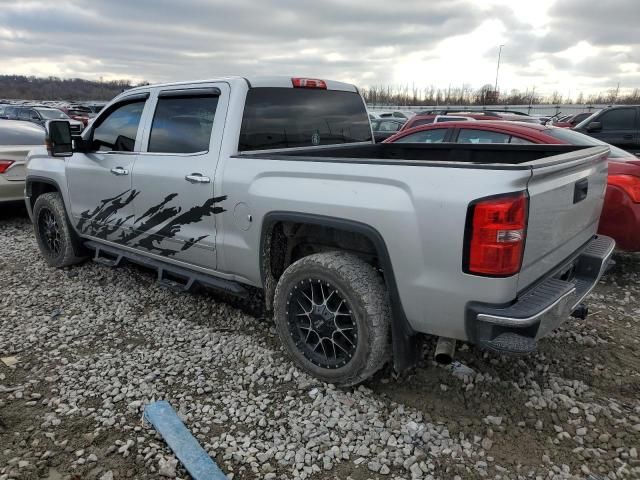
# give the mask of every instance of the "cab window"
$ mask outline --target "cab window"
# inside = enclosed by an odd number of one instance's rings
[[[118,106],[104,117],[96,127],[93,132],[93,143],[94,149],[101,151],[133,151],[136,137],[140,120],[145,103],[145,99],[126,103]]]
[[[600,122],[603,130],[632,130],[634,127],[636,112],[636,108],[620,108],[604,112],[599,118],[595,119]]]

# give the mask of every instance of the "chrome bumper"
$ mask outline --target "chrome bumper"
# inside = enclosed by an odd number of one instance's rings
[[[467,332],[470,339],[482,347],[497,351],[515,353],[526,353],[536,349],[537,340],[546,335],[562,324],[590,293],[605,272],[615,246],[614,240],[605,236],[595,236],[576,257],[565,265],[556,273],[519,296],[515,302],[506,306],[500,306],[477,303],[470,303],[467,310]]]

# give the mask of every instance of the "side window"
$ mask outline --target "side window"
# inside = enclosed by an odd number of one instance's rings
[[[396,143],[439,143],[443,142],[447,131],[446,127],[437,129],[426,130],[418,132],[408,135],[396,140]]]
[[[378,130],[380,131],[387,132],[394,132],[398,130],[399,126],[397,122],[389,121],[382,121],[384,122],[380,122]]]
[[[378,131],[380,127],[380,120],[372,120],[371,122],[372,130],[374,131]]]
[[[95,128],[93,132],[93,140],[94,148],[101,151],[133,151],[138,128],[143,109],[145,104],[145,100],[141,100],[123,104],[110,112]]]
[[[486,144],[509,143],[510,135],[489,131],[470,129],[461,129],[459,134],[457,143],[476,144]]]
[[[532,144],[534,143],[530,141],[522,138],[521,137],[511,136],[510,138],[510,142],[508,143],[515,144],[519,144],[524,145],[528,144]]]
[[[153,120],[149,141],[148,152],[175,153],[192,153],[208,151],[214,118],[218,102],[218,96],[201,96],[175,97],[159,97]]]
[[[18,110],[18,116],[17,114],[18,119],[23,120],[30,120],[30,110],[28,109],[23,109],[25,108]]]
[[[634,125],[636,113],[635,108],[620,108],[603,113],[597,120],[601,122],[602,130],[630,130],[634,128]]]

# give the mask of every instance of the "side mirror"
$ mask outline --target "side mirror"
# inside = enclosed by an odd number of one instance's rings
[[[586,126],[587,133],[588,132],[592,132],[601,130],[602,128],[601,122],[595,121],[591,122]]]
[[[73,155],[73,150],[72,139],[69,122],[65,120],[51,120],[46,123],[46,130],[47,134],[46,139],[47,150],[50,156],[57,157],[67,157]]]

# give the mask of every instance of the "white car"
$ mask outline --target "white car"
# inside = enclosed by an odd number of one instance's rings
[[[24,201],[25,175],[25,159],[30,150],[37,146],[43,146],[45,142],[45,129],[33,123],[13,120],[0,120],[0,203],[18,201]]]

